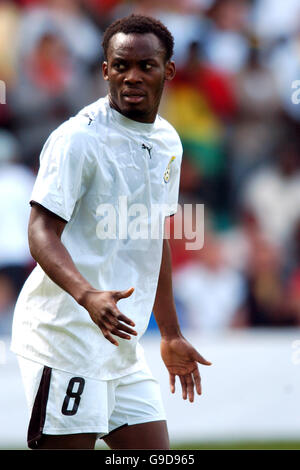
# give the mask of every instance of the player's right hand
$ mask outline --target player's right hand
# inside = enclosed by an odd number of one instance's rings
[[[94,322],[101,330],[105,338],[113,344],[117,346],[119,345],[118,341],[111,335],[114,335],[127,340],[130,340],[132,335],[136,336],[138,332],[126,325],[135,326],[133,321],[120,312],[117,306],[117,302],[121,299],[129,297],[133,292],[135,288],[131,288],[124,291],[92,291],[86,294],[83,306],[84,306],[89,313],[91,318]]]

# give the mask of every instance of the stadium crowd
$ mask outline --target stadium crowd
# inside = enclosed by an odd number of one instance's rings
[[[159,113],[174,125],[181,137],[184,149],[179,204],[205,204],[205,242],[202,250],[186,250],[187,237],[180,240],[171,235],[174,277],[174,292],[182,325],[203,331],[220,331],[228,328],[300,326],[300,106],[292,101],[293,82],[300,78],[300,4],[298,0],[131,0],[1,0],[0,5],[0,79],[6,84],[6,103],[0,106],[0,334],[10,334],[13,307],[20,288],[34,264],[27,247],[27,222],[30,208],[28,202],[39,163],[39,153],[48,135],[62,122],[85,106],[106,93],[106,86],[101,76],[101,39],[104,29],[115,19],[134,12],[155,16],[164,22],[175,38],[176,77],[167,87]]]

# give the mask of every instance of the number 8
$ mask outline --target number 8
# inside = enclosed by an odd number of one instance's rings
[[[61,411],[62,413],[63,414],[68,416],[75,415],[78,409],[79,404],[81,399],[81,393],[82,395],[84,389],[85,381],[83,378],[79,377],[73,377],[69,382],[67,389],[66,396],[65,396]],[[73,408],[69,410],[68,409],[69,402],[72,397],[74,399]],[[74,391],[74,386],[75,384],[79,384],[77,391]]]

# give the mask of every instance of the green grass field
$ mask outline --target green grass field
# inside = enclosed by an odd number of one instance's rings
[[[251,442],[236,442],[202,443],[192,443],[173,446],[172,449],[195,450],[300,450],[300,441],[273,441],[267,442],[259,441],[255,442],[253,441]]]
[[[221,442],[199,443],[177,444],[172,446],[172,450],[300,450],[300,441],[270,441],[266,442],[262,441],[246,441],[244,442]],[[100,443],[96,445],[96,450],[108,450],[108,448],[104,445]],[[5,449],[0,445],[0,450],[29,450],[27,449],[15,449],[11,447]]]
[[[215,442],[199,443],[195,442],[187,443],[176,443],[171,446],[171,450],[300,450],[300,440],[298,441],[248,441],[232,442],[234,441],[226,442]],[[109,448],[103,443],[98,441],[96,448],[100,450],[103,449],[107,450]]]

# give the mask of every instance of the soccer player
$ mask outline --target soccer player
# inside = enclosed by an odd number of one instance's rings
[[[161,236],[151,236],[159,221],[174,214],[177,208],[182,147],[179,138],[173,127],[157,114],[164,83],[174,77],[175,66],[172,60],[173,37],[163,24],[153,18],[133,15],[114,22],[106,31],[103,40],[104,58],[103,75],[109,86],[109,95],[88,106],[53,132],[47,141],[41,154],[40,167],[32,195],[29,228],[29,241],[31,252],[37,264],[21,291],[15,310],[11,349],[18,355],[26,396],[31,414],[28,430],[28,447],[43,449],[92,449],[100,436],[111,449],[169,449],[169,438],[158,384],[151,374],[138,341],[146,329],[152,309],[161,333],[161,356],[169,372],[171,393],[175,393],[175,376],[180,378],[183,399],[194,400],[194,392],[201,393],[198,364],[210,365],[182,335],[177,318],[172,291],[170,250],[167,240]],[[157,217],[150,217],[155,206]]]

